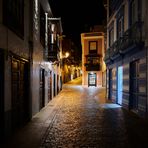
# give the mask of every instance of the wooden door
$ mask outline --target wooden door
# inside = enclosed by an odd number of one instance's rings
[[[135,110],[135,112],[138,108],[138,96],[139,88],[138,90],[139,75],[139,60],[135,61],[130,64],[130,109]]]
[[[57,95],[59,92],[59,75],[57,75]]]
[[[12,125],[13,129],[14,129],[21,126],[26,123],[29,119],[29,72],[28,63],[20,60],[18,59],[13,58],[12,61],[12,95]]]
[[[49,102],[52,98],[52,72],[50,70],[48,80],[48,100]]]
[[[0,119],[1,117],[0,126],[0,142],[2,140],[4,132],[4,57],[3,59],[4,56],[2,52],[0,52]]]
[[[40,70],[40,109],[42,109],[45,105],[45,71],[42,67]]]
[[[53,84],[53,94],[55,98],[56,95],[56,75],[54,73]]]

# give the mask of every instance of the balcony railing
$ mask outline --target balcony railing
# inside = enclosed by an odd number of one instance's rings
[[[142,24],[144,23],[140,22],[137,22],[129,28],[124,34],[124,35],[114,42],[113,45],[108,48],[105,55],[105,61],[110,60],[108,59],[113,59],[119,56],[121,55],[119,54],[124,54],[131,50],[135,47],[141,45],[143,45],[144,41],[142,37]]]
[[[118,55],[119,51],[119,48],[117,48],[119,43],[118,44],[118,39],[117,42],[116,40],[112,46],[111,46],[109,50],[110,50],[110,57],[113,58],[113,57]]]
[[[59,54],[55,51],[48,51],[48,61],[55,62],[55,61],[59,61],[60,59],[59,58]]]
[[[127,49],[133,46],[135,46],[140,45],[144,43],[143,41],[142,34],[142,29],[143,23],[141,22],[137,22],[127,30],[124,34],[123,38],[120,39],[118,47],[121,53],[127,52],[126,51]]]
[[[60,60],[59,55],[59,51],[60,51],[58,46],[55,44],[50,44],[48,47],[48,52],[46,53],[44,53],[45,58],[47,61],[56,62],[54,61],[59,61]]]

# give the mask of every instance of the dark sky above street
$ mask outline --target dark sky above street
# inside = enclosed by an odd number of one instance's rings
[[[103,19],[106,17],[105,14],[105,10],[103,6],[103,0],[49,0],[54,17],[61,17],[62,24],[63,30],[63,34],[64,34],[68,37],[72,38],[72,40],[78,44],[80,44],[80,33],[85,32],[87,27],[88,29],[89,27],[87,26],[101,24]]]

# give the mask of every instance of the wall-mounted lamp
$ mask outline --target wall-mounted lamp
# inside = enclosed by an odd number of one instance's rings
[[[65,55],[62,55],[62,58],[68,58],[70,54],[68,53],[70,52],[66,52]]]
[[[69,52],[66,52],[65,54],[65,58],[69,57]]]

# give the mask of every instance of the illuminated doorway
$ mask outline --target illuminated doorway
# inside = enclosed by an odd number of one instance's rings
[[[96,73],[88,73],[88,86],[96,86]]]
[[[112,98],[112,86],[113,88],[112,83],[112,69],[109,69],[108,78],[108,90],[109,88],[108,93],[108,99],[111,100]]]
[[[122,105],[122,98],[123,84],[123,67],[121,66],[119,67],[118,68],[118,79],[117,84],[118,82],[117,86],[118,88],[117,95],[117,103],[121,105]]]

